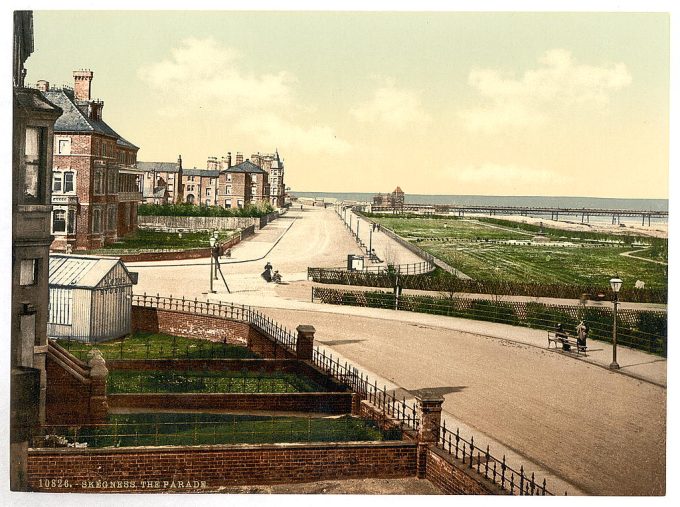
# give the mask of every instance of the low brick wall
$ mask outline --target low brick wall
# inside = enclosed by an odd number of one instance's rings
[[[467,469],[464,465],[459,463],[446,453],[434,446],[430,446],[427,451],[426,466],[426,478],[445,494],[484,495],[505,495],[509,494],[491,481],[486,479],[475,471]]]
[[[93,449],[30,449],[28,453],[28,480],[32,491],[66,492],[184,492],[214,491],[224,486],[289,483],[368,478],[400,478],[416,476],[416,444],[408,442],[351,442],[322,444],[281,444],[179,447],[148,447]]]
[[[138,331],[156,333],[160,332],[172,335],[193,338],[198,338],[224,342],[236,345],[246,346],[256,353],[263,357],[280,358],[295,358],[294,354],[281,346],[276,344],[248,323],[207,315],[177,311],[172,311],[133,305],[131,315],[131,327],[133,332]]]
[[[338,415],[351,413],[352,405],[352,393],[343,393],[163,393],[133,394],[109,394],[107,398],[109,409],[135,409],[202,410],[226,410],[240,412],[289,412],[320,413]]]

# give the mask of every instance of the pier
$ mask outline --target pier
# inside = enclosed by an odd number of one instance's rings
[[[502,215],[516,215],[525,216],[534,215],[550,217],[551,220],[559,221],[560,216],[581,216],[581,223],[589,223],[591,216],[611,216],[613,225],[621,224],[621,217],[628,218],[641,218],[643,225],[651,225],[651,218],[668,219],[668,211],[619,209],[585,208],[540,207],[510,206],[483,206],[416,204],[405,203],[397,212],[409,212],[425,214],[452,214],[462,217],[466,214],[482,214],[491,216]],[[373,205],[370,210],[375,213],[386,212],[395,212],[392,206]]]

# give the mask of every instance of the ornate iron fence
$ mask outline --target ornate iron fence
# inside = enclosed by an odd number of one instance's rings
[[[505,455],[499,460],[491,454],[488,444],[485,449],[475,445],[473,435],[469,441],[460,436],[459,427],[454,433],[446,428],[445,422],[438,429],[436,446],[455,458],[462,461],[463,465],[497,484],[501,489],[513,495],[528,496],[543,495],[555,495],[547,489],[547,481],[544,477],[543,482],[537,482],[533,471],[528,477],[522,464],[519,471],[507,465]]]
[[[406,295],[397,296],[390,292],[381,292],[343,291],[315,286],[312,291],[314,300],[324,303],[400,310],[434,314],[514,325],[538,329],[553,330],[558,323],[562,323],[566,330],[573,333],[578,322],[582,319],[590,326],[589,338],[609,342],[612,335],[613,314],[610,308],[601,308],[559,305],[550,305],[533,302],[509,301],[499,301],[491,299],[434,297],[430,296]],[[619,344],[665,357],[667,353],[667,316],[665,312],[622,309],[617,311],[617,336]]]

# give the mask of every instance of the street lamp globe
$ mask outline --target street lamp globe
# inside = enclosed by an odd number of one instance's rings
[[[210,246],[211,248],[215,246],[217,240],[216,239],[214,236],[211,236],[209,239]]]
[[[219,236],[219,234],[218,230],[214,230],[213,235],[213,236],[216,240]]]
[[[612,290],[616,295],[620,290],[623,282],[620,278],[616,277],[611,279],[610,280],[610,285],[612,289]]]

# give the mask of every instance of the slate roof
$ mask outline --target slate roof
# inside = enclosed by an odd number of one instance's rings
[[[47,111],[55,113],[61,113],[62,110],[43,97],[41,93],[36,90],[27,88],[14,88],[13,94],[15,106],[30,110]]]
[[[264,174],[268,173],[258,166],[254,164],[248,160],[247,160],[239,164],[223,170],[223,172],[240,173],[247,173]]]
[[[138,169],[148,172],[158,172],[179,173],[179,164],[175,162],[142,162],[138,161],[136,165]]]
[[[63,287],[94,288],[117,264],[121,262],[119,258],[111,257],[102,257],[79,255],[55,254],[50,254],[49,259],[49,286],[54,287],[58,286]]]
[[[191,169],[183,169],[183,176],[200,176],[204,177],[217,178],[219,175],[220,171],[215,169],[202,169],[195,168]]]
[[[55,133],[64,132],[94,132],[106,135],[115,138],[118,144],[131,148],[138,149],[139,148],[126,140],[102,120],[96,120],[89,118],[87,114],[80,109],[79,105],[85,109],[86,103],[76,103],[66,91],[62,90],[51,90],[42,93],[44,97],[63,110],[62,114],[55,123],[54,129]]]

